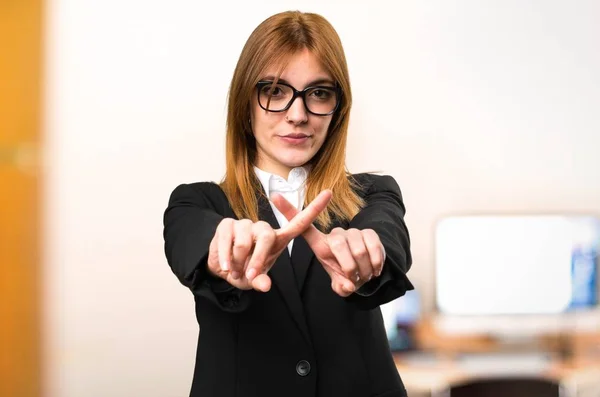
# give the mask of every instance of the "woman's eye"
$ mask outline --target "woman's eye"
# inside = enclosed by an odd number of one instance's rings
[[[311,95],[318,99],[328,99],[330,98],[332,94],[329,90],[321,89],[314,89],[316,90],[312,91]]]
[[[272,96],[279,96],[283,94],[283,91],[281,87],[277,86],[273,87],[272,85],[265,85],[262,90],[262,94],[266,95],[267,96],[271,95]]]

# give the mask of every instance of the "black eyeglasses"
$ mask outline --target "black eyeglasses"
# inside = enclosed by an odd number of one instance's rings
[[[339,106],[341,94],[341,90],[336,86],[310,86],[301,91],[297,90],[289,84],[280,82],[276,84],[272,81],[261,81],[256,84],[259,105],[262,109],[273,112],[282,112],[288,109],[297,97],[301,97],[303,101],[305,108],[309,113],[320,116],[325,116],[333,114]]]

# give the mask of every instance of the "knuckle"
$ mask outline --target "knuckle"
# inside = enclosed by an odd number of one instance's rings
[[[236,239],[234,242],[234,248],[244,250],[248,250],[251,248],[251,244],[249,240],[247,239]]]
[[[267,242],[271,242],[275,240],[275,232],[270,228],[266,229],[264,229],[259,232],[258,237],[263,240]]]
[[[330,245],[334,248],[341,248],[345,242],[345,240],[343,237],[339,236],[332,236],[330,239]]]
[[[365,246],[364,245],[362,246],[356,247],[352,247],[351,251],[353,256],[356,258],[356,257],[361,258],[365,258],[368,254],[368,252]]]
[[[261,224],[266,228],[272,230],[272,228],[271,224],[265,221],[260,221]]]
[[[267,229],[271,228],[270,224],[264,221],[256,221],[258,222],[254,223],[254,227],[258,229],[259,230]]]
[[[267,223],[263,221],[260,221],[254,224],[252,229],[255,236],[256,237],[262,236],[266,233],[268,233],[272,232],[272,230],[271,226]]]
[[[363,236],[367,238],[369,241],[373,241],[375,243],[379,243],[380,241],[379,235],[373,230],[371,229],[367,229],[363,231]]]
[[[237,221],[237,225],[238,223],[239,227],[244,228],[250,227],[252,225],[252,221],[248,219],[244,219]]]
[[[223,230],[223,229],[227,229],[232,226],[232,225],[234,221],[232,218],[226,218],[222,219],[217,228]]]
[[[370,240],[369,241],[365,241],[365,246],[370,250],[376,250],[379,244],[377,242]]]

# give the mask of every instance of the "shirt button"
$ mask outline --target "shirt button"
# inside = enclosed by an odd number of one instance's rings
[[[300,360],[297,364],[296,366],[296,370],[299,376],[307,376],[310,372],[311,368],[309,362],[305,360]]]

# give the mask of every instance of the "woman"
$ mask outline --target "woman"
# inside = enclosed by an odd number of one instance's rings
[[[179,185],[172,193],[164,217],[165,253],[171,268],[180,281],[193,292],[200,331],[191,396],[291,396],[398,397],[407,395],[391,355],[379,306],[405,294],[413,287],[405,275],[412,263],[400,189],[392,177],[365,174],[349,175],[345,167],[345,148],[352,97],[344,52],[338,34],[322,16],[308,13],[286,12],[269,17],[252,32],[241,54],[230,86],[226,144],[227,173],[220,185],[208,182]]]

